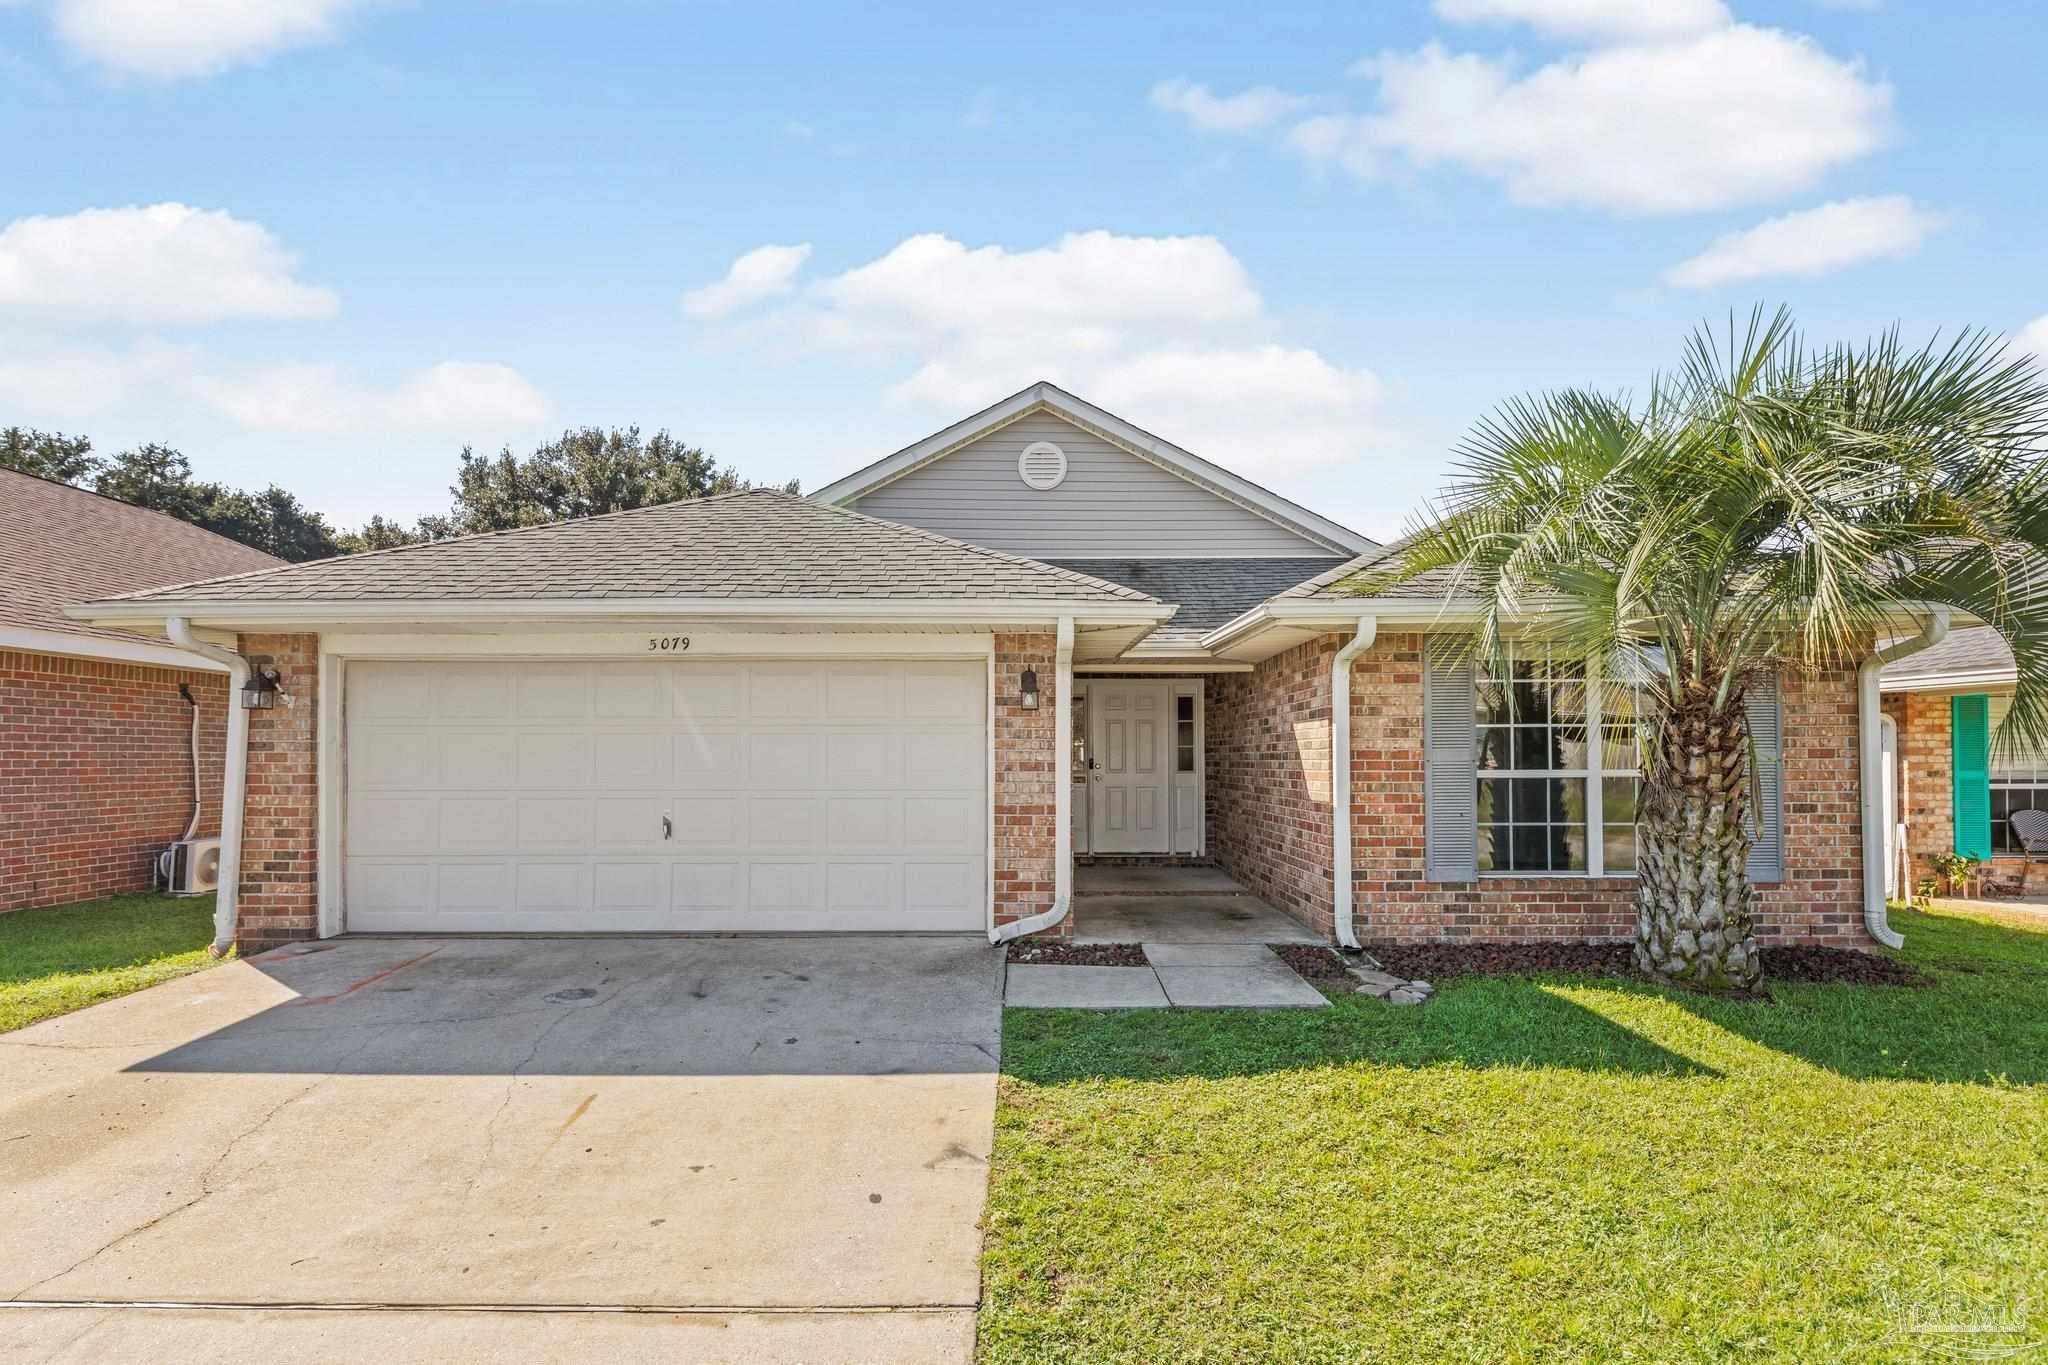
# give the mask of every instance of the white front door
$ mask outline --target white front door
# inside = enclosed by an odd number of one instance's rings
[[[1090,772],[1089,795],[1090,852],[1094,854],[1163,853],[1169,851],[1168,785],[1169,683],[1150,681],[1104,680],[1090,682],[1088,710]]]
[[[346,670],[345,924],[356,931],[491,932],[833,930],[979,930],[986,924],[986,663],[981,661],[846,661],[354,662]]]

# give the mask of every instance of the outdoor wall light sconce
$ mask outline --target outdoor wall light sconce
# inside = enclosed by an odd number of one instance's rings
[[[1034,670],[1027,668],[1023,673],[1021,679],[1021,708],[1028,711],[1039,709],[1038,679]]]
[[[252,659],[251,673],[240,694],[243,710],[274,709],[282,693],[280,688],[281,674],[266,658]]]

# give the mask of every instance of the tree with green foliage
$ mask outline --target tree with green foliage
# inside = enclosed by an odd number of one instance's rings
[[[64,483],[77,483],[97,471],[103,462],[91,454],[93,443],[87,438],[14,426],[0,429],[0,468]]]
[[[189,461],[181,452],[155,442],[121,453],[98,469],[94,479],[95,492],[168,514],[294,563],[332,557],[344,551],[323,516],[304,507],[295,495],[275,485],[254,493],[192,478]]]
[[[1369,596],[1425,573],[1449,571],[1448,595],[1476,612],[1471,651],[1504,665],[1514,636],[1590,662],[1599,676],[1642,679],[1642,788],[1637,810],[1636,964],[1653,977],[1716,991],[1754,987],[1761,972],[1745,865],[1752,839],[1745,825],[1753,778],[1744,689],[1763,676],[1847,670],[1942,605],[1991,624],[2013,649],[2019,677],[1999,744],[2039,749],[2048,739],[2048,496],[2048,385],[2034,362],[1983,332],[1908,350],[1894,331],[1859,347],[1807,348],[1787,314],[1757,312],[1743,329],[1697,331],[1677,372],[1656,380],[1642,404],[1579,390],[1511,401],[1465,440],[1455,481],[1413,534],[1351,585]]]
[[[462,450],[451,519],[463,534],[511,529],[739,491],[754,486],[698,448],[689,446],[662,430],[644,439],[639,426],[606,429],[590,426],[570,430],[521,459],[505,447],[496,458],[479,456],[469,446]],[[794,494],[798,485],[793,481],[782,487]]]

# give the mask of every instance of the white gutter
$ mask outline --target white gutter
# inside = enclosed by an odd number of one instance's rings
[[[229,670],[228,714],[222,799],[221,848],[215,919],[215,937],[209,951],[215,957],[223,955],[233,946],[237,926],[239,875],[243,834],[247,763],[248,713],[241,705],[241,689],[250,679],[250,664],[237,652],[196,639],[183,616],[170,616],[163,621],[166,635],[176,646]]]
[[[1885,894],[1885,813],[1883,809],[1882,739],[1879,674],[1886,665],[1939,643],[1950,633],[1950,610],[1936,605],[1918,635],[1895,642],[1871,655],[1858,669],[1858,728],[1861,801],[1862,883],[1864,918],[1868,932],[1879,942],[1894,949],[1903,946],[1903,937],[1889,926]]]
[[[1376,641],[1377,619],[1369,615],[1358,618],[1354,638],[1338,650],[1332,661],[1331,700],[1332,825],[1335,929],[1340,947],[1356,952],[1361,949],[1353,923],[1354,894],[1353,875],[1351,740],[1351,677],[1353,660]]]
[[[672,622],[687,619],[854,623],[914,622],[925,625],[1037,625],[1064,615],[1092,625],[1144,625],[1165,622],[1177,607],[1154,600],[988,599],[732,598],[567,598],[374,600],[309,598],[265,601],[197,598],[109,599],[67,607],[64,614],[74,619],[104,624],[122,622],[152,626],[169,614],[231,629],[279,626],[453,622],[484,623],[541,620],[608,620],[629,629],[636,620]]]
[[[1054,927],[1065,919],[1071,907],[1073,868],[1071,822],[1072,703],[1074,620],[1069,615],[1058,619],[1056,640],[1054,761],[1052,767],[1055,784],[1055,839],[1054,902],[1047,911],[989,929],[990,943],[999,945],[1013,939]]]

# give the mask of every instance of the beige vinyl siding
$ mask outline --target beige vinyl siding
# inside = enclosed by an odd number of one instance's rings
[[[867,515],[918,527],[990,548],[1034,558],[1327,556],[1331,550],[1047,413],[1022,418],[864,496],[851,505]],[[1068,474],[1057,488],[1039,492],[1022,483],[1016,467],[1023,447],[1041,439],[1058,444],[1068,457]]]

